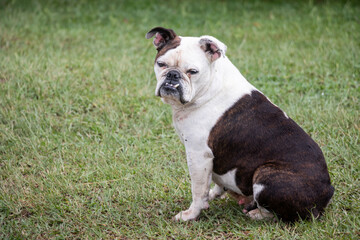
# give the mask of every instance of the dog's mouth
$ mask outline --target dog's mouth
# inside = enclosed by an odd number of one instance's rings
[[[184,103],[188,102],[183,99],[183,88],[181,84],[179,82],[173,83],[170,81],[165,80],[163,84],[160,87],[157,95],[163,98],[171,98],[181,102],[182,104],[186,104]]]
[[[174,101],[178,101],[183,104],[187,103],[188,102],[184,100],[183,94],[184,96],[184,90],[183,86],[181,82],[183,81],[182,77],[182,73],[178,70],[174,69],[170,69],[170,70],[166,72],[162,75],[163,79],[163,81],[159,88],[157,95],[163,98],[165,98]]]
[[[180,83],[174,84],[167,82],[165,82],[161,87],[168,91],[177,91],[177,89],[180,85]]]

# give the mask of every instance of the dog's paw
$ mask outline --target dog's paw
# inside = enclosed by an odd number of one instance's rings
[[[226,197],[226,192],[224,193],[218,194],[214,192],[210,192],[212,191],[210,189],[209,196],[209,201],[211,201],[215,199],[225,199]]]
[[[213,200],[221,195],[222,194],[218,194],[218,192],[217,192],[212,189],[209,191],[209,201]]]
[[[179,212],[173,219],[175,221],[187,221],[196,220],[196,219],[198,216],[198,214],[194,214],[194,211],[190,209],[187,209],[189,210]]]
[[[248,212],[246,211],[243,212],[246,213],[247,216],[254,220],[271,219],[275,218],[274,217],[274,215],[270,212],[263,208],[259,209],[259,207]]]
[[[216,198],[223,196],[225,191],[224,192],[224,188],[217,185],[215,185],[211,190],[210,188],[209,195],[209,201],[214,200]]]
[[[173,219],[173,220],[178,221],[180,220],[185,221],[196,220],[197,218],[200,214],[203,209],[207,209],[209,208],[209,204],[208,201],[200,201],[202,202],[198,202],[194,203],[194,201],[189,208],[188,210],[182,211],[176,215]]]

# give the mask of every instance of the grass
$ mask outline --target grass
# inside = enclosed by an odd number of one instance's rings
[[[208,1],[202,0],[195,4],[191,1],[111,1],[100,3],[93,1],[28,1],[6,0],[0,3],[0,238],[7,239],[115,239],[163,238],[186,239],[258,238],[263,239],[360,239],[360,148],[359,98],[360,94],[360,5],[355,2],[333,2]],[[246,78],[303,127],[319,144],[323,150],[336,191],[333,200],[322,219],[308,222],[298,222],[293,225],[260,221],[251,221],[244,216],[235,202],[230,199],[217,200],[210,203],[210,209],[202,213],[198,222],[174,223],[170,218],[190,205],[191,197],[190,184],[183,147],[171,126],[171,109],[154,96],[155,81],[153,66],[155,51],[150,40],[144,38],[145,33],[154,26],[172,27],[179,35],[213,35],[227,44],[229,57]]]

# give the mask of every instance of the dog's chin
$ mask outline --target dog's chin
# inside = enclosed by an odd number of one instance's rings
[[[188,102],[183,99],[182,88],[178,86],[179,87],[174,87],[173,85],[169,85],[163,84],[159,89],[158,96],[159,96],[164,99],[165,102],[177,102],[182,104],[186,104]]]

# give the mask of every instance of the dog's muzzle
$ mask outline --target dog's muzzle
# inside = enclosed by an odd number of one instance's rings
[[[159,91],[159,96],[164,97],[169,96],[174,97],[179,99],[181,103],[182,103],[186,102],[182,99],[182,86],[180,82],[181,78],[181,74],[179,71],[175,70],[171,70],[166,74],[165,79],[162,85],[160,86]]]
[[[170,70],[166,75],[166,78],[162,86],[165,89],[171,91],[176,90],[180,85],[181,75],[178,71],[174,70]]]

